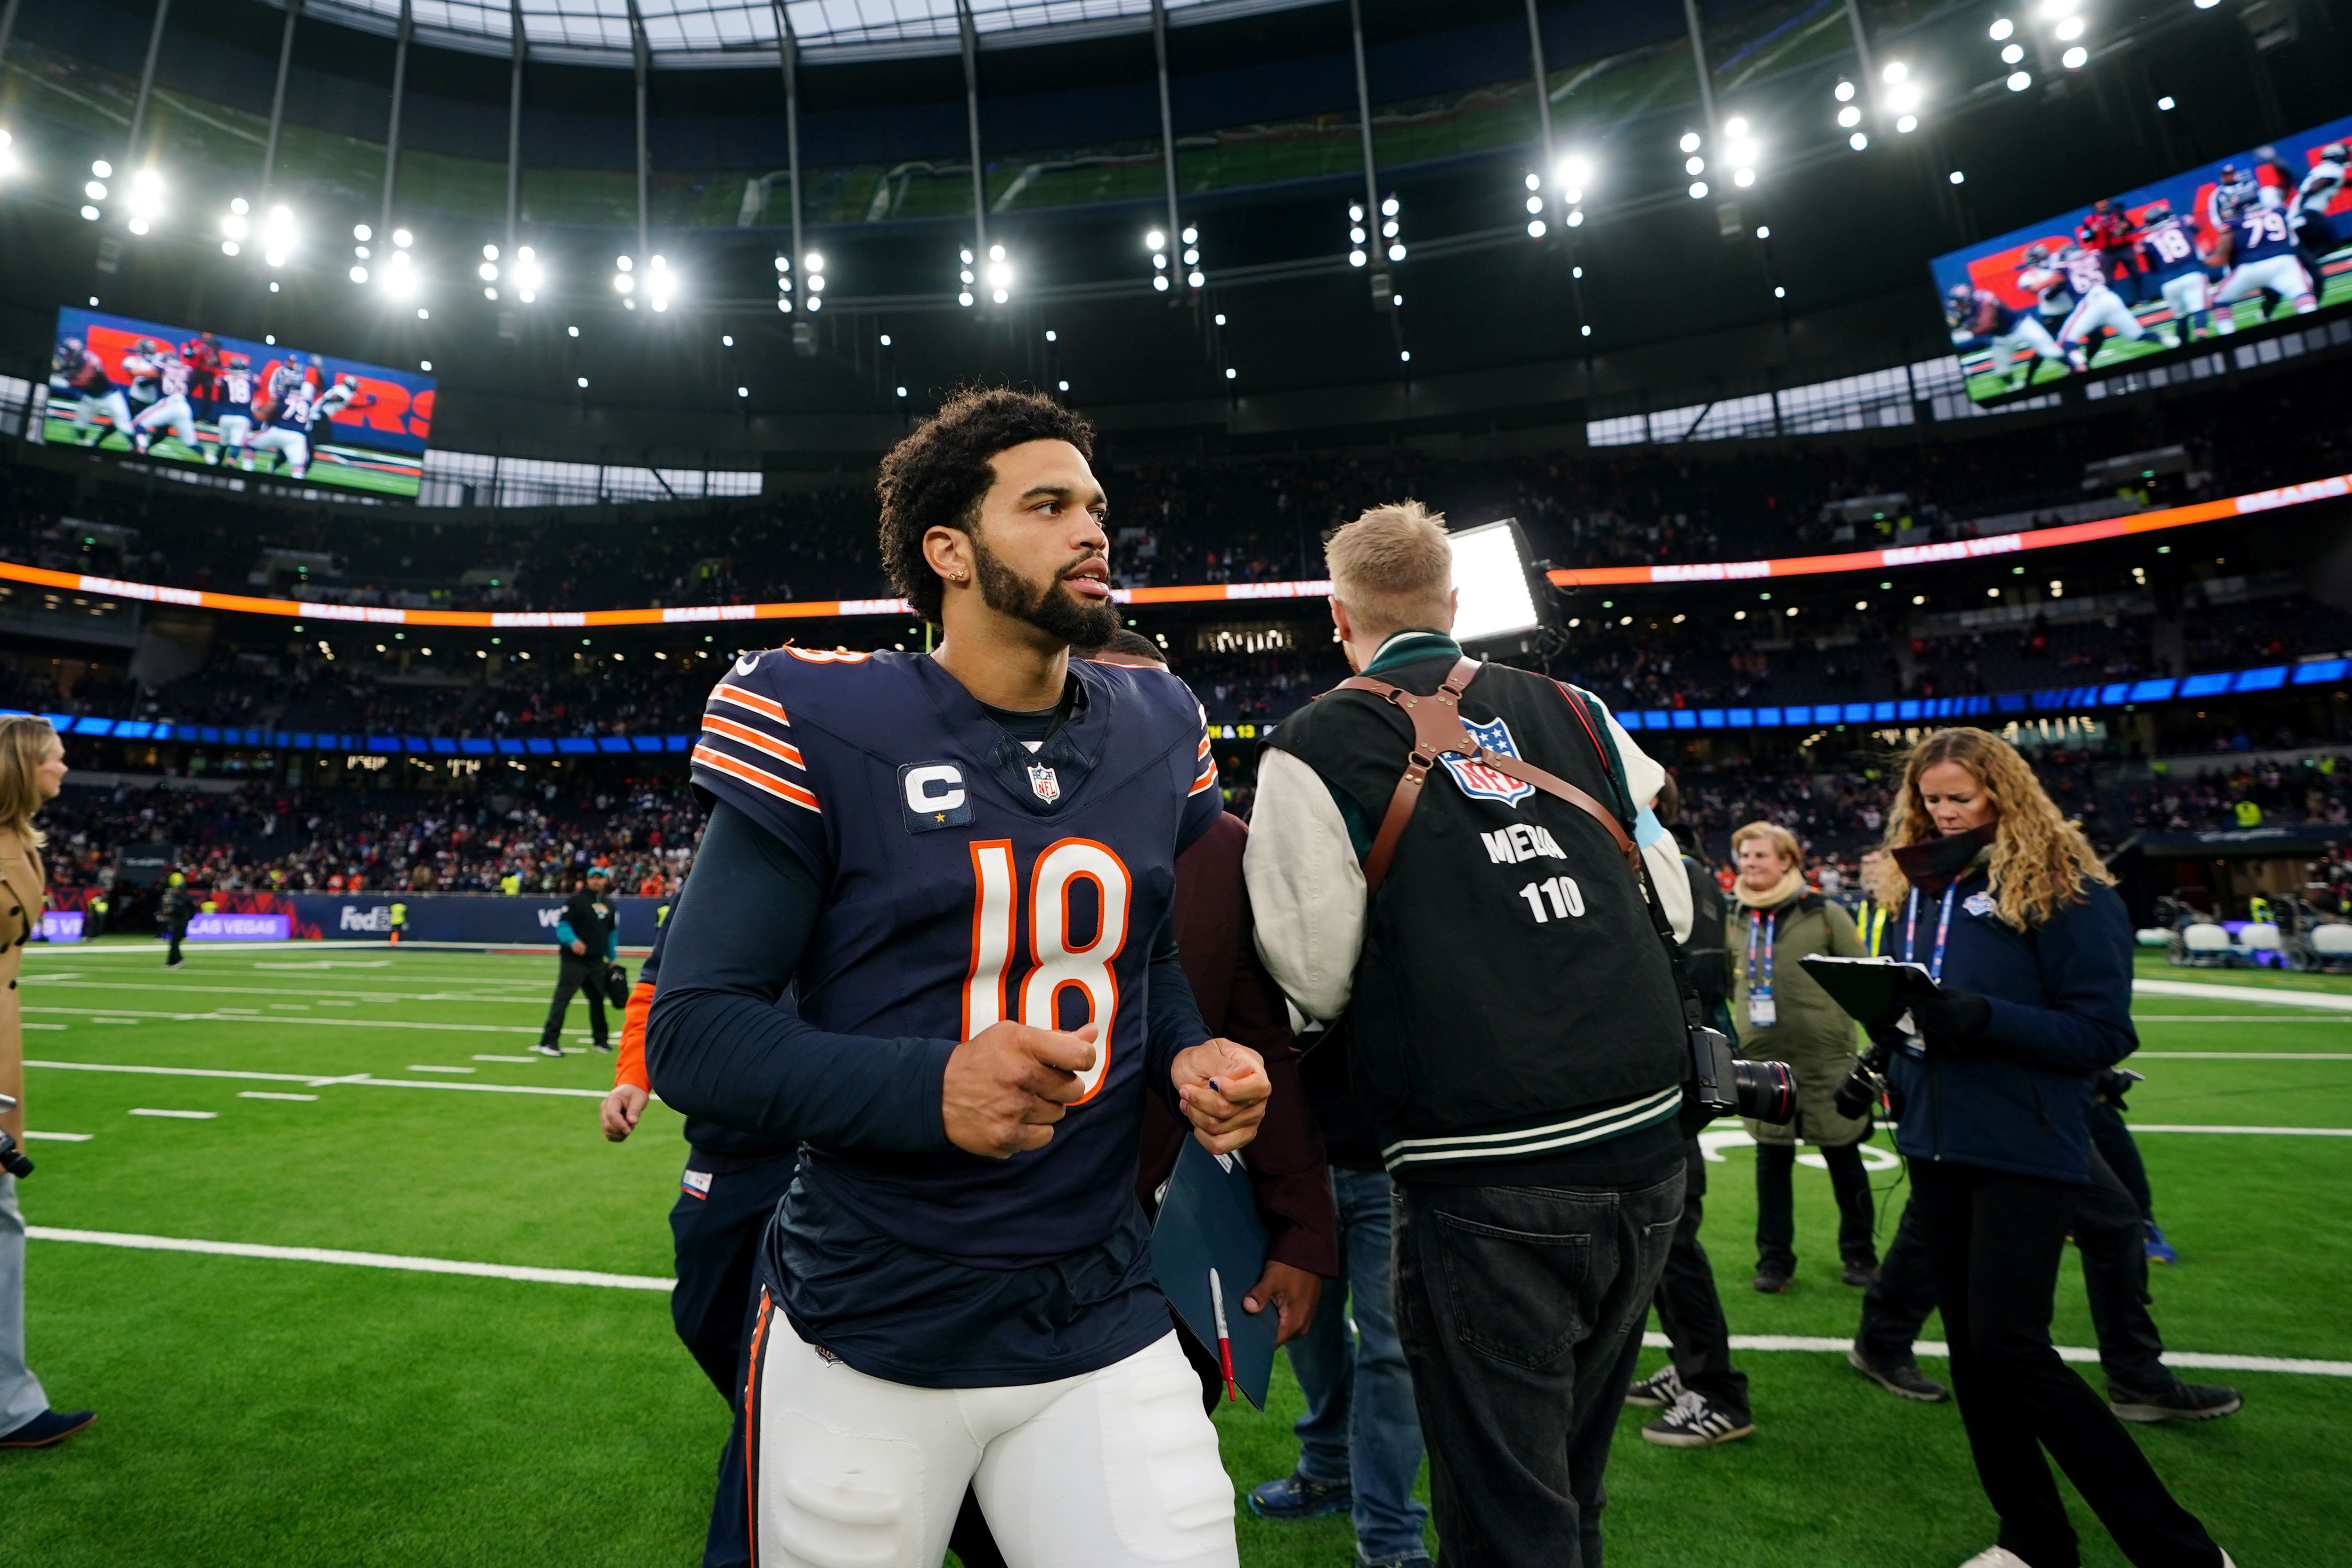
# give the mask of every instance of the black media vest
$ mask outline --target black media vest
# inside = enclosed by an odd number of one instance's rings
[[[1387,1150],[1406,1140],[1552,1127],[1573,1113],[1675,1089],[1685,1077],[1688,1044],[1669,959],[1637,883],[1605,829],[1580,808],[1495,772],[1449,758],[1433,769],[1381,888],[1370,903],[1350,1006],[1352,1088]],[[1281,724],[1268,743],[1295,756],[1353,801],[1368,827],[1381,821],[1413,743],[1410,718],[1372,694],[1335,690]],[[1491,749],[1510,752],[1612,805],[1624,796],[1560,685],[1539,674],[1486,664],[1468,687],[1461,711]],[[1455,661],[1453,652],[1381,669],[1378,677],[1413,695],[1433,694]]]
[[[1691,891],[1694,909],[1690,936],[1684,947],[1685,970],[1699,998],[1703,1015],[1711,1020],[1716,1009],[1726,1002],[1731,989],[1727,950],[1727,915],[1723,890],[1714,874],[1699,861],[1686,857],[1682,862]]]

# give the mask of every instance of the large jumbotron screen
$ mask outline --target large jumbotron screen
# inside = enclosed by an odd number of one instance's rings
[[[59,311],[41,440],[57,445],[78,444],[309,484],[413,497],[418,495],[435,397],[434,378],[276,345],[66,307]]]
[[[2347,116],[1935,259],[1931,267],[1972,399],[1981,402],[2018,395],[2074,375],[2095,374],[2145,357],[2210,351],[2233,334],[2302,313],[2339,308],[2352,295],[2352,193],[2346,190],[2347,141],[2352,140],[2352,118]]]

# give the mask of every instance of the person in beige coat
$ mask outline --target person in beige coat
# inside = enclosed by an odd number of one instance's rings
[[[45,837],[32,821],[41,806],[57,796],[67,770],[62,744],[47,721],[37,716],[0,716],[0,1092],[18,1101],[18,1109],[0,1114],[0,1125],[21,1143],[25,1126],[22,1032],[17,980],[25,946],[37,930],[45,903],[45,871],[40,854]],[[93,1413],[53,1411],[38,1380],[26,1364],[24,1327],[25,1225],[16,1198],[16,1177],[0,1172],[0,1448],[43,1447],[60,1440],[91,1423]]]
[[[1875,1278],[1874,1206],[1859,1146],[1871,1134],[1871,1119],[1843,1117],[1834,1106],[1834,1091],[1855,1065],[1854,1023],[1801,966],[1806,955],[1860,956],[1864,951],[1851,916],[1839,904],[1806,888],[1800,846],[1787,829],[1761,821],[1742,826],[1732,837],[1739,873],[1732,890],[1738,910],[1727,924],[1725,945],[1734,984],[1729,1003],[1743,1058],[1787,1062],[1796,1081],[1799,1113],[1791,1124],[1745,1124],[1756,1142],[1758,1196],[1758,1291],[1785,1291],[1795,1272],[1793,1172],[1799,1139],[1818,1148],[1825,1159],[1841,1214],[1839,1242],[1844,1283],[1866,1287]]]

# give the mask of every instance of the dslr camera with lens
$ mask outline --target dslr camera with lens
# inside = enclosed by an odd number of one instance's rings
[[[1787,1063],[1745,1060],[1736,1056],[1729,1040],[1720,1030],[1702,1026],[1689,1030],[1692,1066],[1684,1092],[1684,1117],[1686,1129],[1717,1118],[1734,1114],[1773,1124],[1783,1124],[1793,1119],[1797,1106],[1793,1074]]]
[[[1839,1114],[1849,1119],[1860,1119],[1888,1096],[1890,1091],[1885,1074],[1890,1053],[1888,1045],[1874,1040],[1833,1092],[1833,1102]]]
[[[33,1162],[26,1156],[14,1138],[4,1130],[0,1130],[0,1172],[21,1179],[32,1174],[35,1167]],[[0,1113],[15,1111],[19,1103],[14,1097],[0,1093]]]

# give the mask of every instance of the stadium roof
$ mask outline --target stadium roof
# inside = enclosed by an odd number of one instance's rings
[[[530,53],[543,59],[626,67],[632,60],[632,15],[643,29],[647,47],[667,65],[730,64],[774,51],[782,15],[805,55],[846,58],[953,53],[960,47],[960,11],[968,9],[976,33],[1002,45],[1052,41],[1149,28],[1152,0],[407,0],[415,37],[471,52],[507,54],[518,13]],[[310,0],[305,13],[386,34],[397,30],[404,0]],[[1297,7],[1318,0],[1165,0],[1171,23],[1202,22]]]

